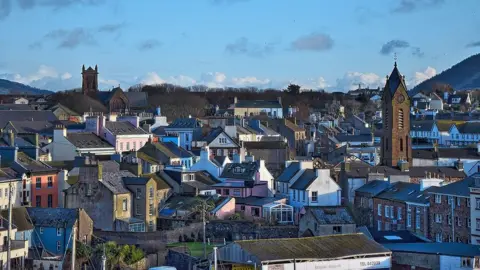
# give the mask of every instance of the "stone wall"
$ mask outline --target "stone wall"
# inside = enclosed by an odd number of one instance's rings
[[[238,240],[275,238],[295,238],[298,234],[298,226],[271,226],[263,225],[246,221],[224,221],[216,220],[208,222],[206,229],[206,234],[207,238],[216,239],[226,239],[226,242]]]
[[[170,249],[169,248],[166,258],[165,265],[168,266],[172,266],[176,268],[178,270],[189,270],[193,269],[193,267],[199,260],[198,258],[194,257],[191,256],[185,253],[180,250],[177,250],[174,248]]]

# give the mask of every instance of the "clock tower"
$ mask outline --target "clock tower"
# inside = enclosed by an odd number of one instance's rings
[[[412,162],[411,153],[410,122],[410,99],[407,90],[404,77],[400,73],[395,62],[394,68],[391,74],[387,79],[382,98],[383,135],[381,142],[381,161],[382,165],[394,167],[399,165],[399,161],[403,161],[408,162],[410,166]]]

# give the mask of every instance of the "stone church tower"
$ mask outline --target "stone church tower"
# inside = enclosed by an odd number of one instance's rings
[[[97,65],[95,65],[95,69],[90,68],[89,66],[86,70],[84,64],[82,67],[82,93],[86,95],[96,94],[98,91],[98,69]]]
[[[402,76],[397,68],[397,63],[395,62],[394,68],[391,74],[387,79],[382,98],[383,135],[381,143],[381,161],[382,165],[394,167],[399,165],[399,161],[406,161],[411,167],[412,157],[410,131],[410,106],[411,101],[408,94],[405,82],[405,78]]]

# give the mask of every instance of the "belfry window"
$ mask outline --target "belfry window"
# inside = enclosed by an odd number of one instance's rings
[[[399,129],[403,129],[404,127],[404,116],[403,109],[399,109],[398,112],[398,127]]]

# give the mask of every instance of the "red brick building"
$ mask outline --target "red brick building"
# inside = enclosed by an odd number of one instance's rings
[[[428,220],[429,197],[428,193],[422,189],[422,185],[413,183],[401,182],[396,182],[373,198],[373,207],[374,229],[380,231],[408,230],[418,235],[428,237],[428,230],[429,218]]]
[[[470,200],[469,187],[474,185],[474,177],[468,177],[461,181],[456,182],[440,187],[433,187],[429,189],[430,197],[430,210],[429,217],[430,221],[429,236],[430,239],[438,242],[455,242],[470,243],[471,233],[470,228],[471,224],[470,215]]]
[[[395,62],[394,68],[386,83],[382,98],[383,122],[383,134],[381,142],[381,164],[388,166],[400,166],[399,161],[404,161],[412,165],[412,156],[410,132],[410,104],[411,102],[407,90],[405,79],[400,73]]]

